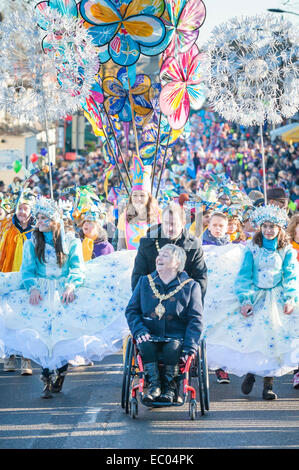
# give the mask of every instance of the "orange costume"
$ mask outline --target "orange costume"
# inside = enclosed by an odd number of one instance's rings
[[[299,243],[295,242],[296,241],[291,241],[291,244],[296,251],[297,253],[297,259],[299,262]]]
[[[19,225],[18,221],[15,215],[14,215],[9,228],[6,229],[1,240],[0,270],[2,272],[12,272],[19,271],[22,263],[23,247],[24,241],[31,237],[33,229],[33,220],[30,221],[27,229],[23,231]]]

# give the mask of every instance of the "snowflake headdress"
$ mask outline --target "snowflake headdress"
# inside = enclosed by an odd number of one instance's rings
[[[62,214],[60,209],[57,203],[54,201],[43,196],[38,196],[33,207],[33,213],[35,217],[39,214],[39,213],[44,215],[50,219],[55,221],[56,222],[61,223],[62,218]]]
[[[285,210],[273,205],[267,205],[265,206],[261,206],[257,208],[251,213],[249,218],[252,222],[254,226],[258,227],[262,225],[263,223],[267,221],[279,226],[279,227],[284,228],[288,225],[288,216]]]

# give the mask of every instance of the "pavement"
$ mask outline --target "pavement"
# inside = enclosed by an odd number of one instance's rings
[[[244,396],[240,389],[242,378],[231,375],[231,384],[218,384],[214,373],[210,371],[210,410],[204,416],[198,415],[194,422],[189,419],[188,406],[154,409],[149,409],[140,405],[138,417],[134,420],[128,416],[120,406],[122,375],[122,354],[121,352],[91,366],[70,368],[61,393],[48,400],[39,398],[43,383],[39,380],[40,368],[34,364],[33,376],[21,376],[19,370],[12,372],[4,372],[0,363],[0,449],[253,449],[299,449],[299,391],[292,388],[292,373],[275,379],[274,390],[278,395],[278,400],[268,402],[262,399],[262,378],[258,377],[250,395]]]

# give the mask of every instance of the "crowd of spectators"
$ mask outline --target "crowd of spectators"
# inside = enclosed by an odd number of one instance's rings
[[[221,122],[212,114],[212,119],[206,121],[197,115],[192,115],[189,135],[181,138],[172,148],[172,157],[167,161],[161,184],[162,188],[171,188],[179,194],[183,193],[196,194],[204,183],[207,174],[225,174],[228,178],[237,183],[240,189],[248,194],[252,191],[257,191],[263,193],[263,172],[262,165],[261,144],[259,129],[254,127],[246,128]],[[297,143],[290,145],[278,138],[271,142],[270,128],[265,128],[263,134],[266,162],[266,174],[267,188],[282,187],[293,205],[293,210],[299,210],[299,147]],[[58,198],[68,187],[75,185],[82,186],[92,184],[97,194],[105,198],[106,194],[104,183],[107,169],[109,165],[104,158],[102,146],[98,146],[96,150],[74,161],[66,161],[62,156],[58,156],[53,171],[53,181],[54,197]],[[39,173],[31,178],[30,185],[35,193],[49,195],[49,179],[48,174]],[[111,188],[119,185],[121,181],[116,167],[108,180],[108,193]],[[0,181],[0,192],[10,193],[16,191],[17,186],[23,182],[16,176],[14,183],[5,188]],[[134,150],[134,142],[130,142],[128,161]],[[157,182],[161,166],[160,161],[156,167]]]

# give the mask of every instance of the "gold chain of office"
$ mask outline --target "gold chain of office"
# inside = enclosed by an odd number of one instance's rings
[[[148,277],[150,286],[154,294],[159,300],[159,302],[155,309],[155,312],[159,319],[160,320],[163,316],[166,310],[164,306],[162,305],[162,301],[167,300],[171,297],[173,296],[181,290],[186,284],[192,280],[191,278],[187,279],[180,284],[177,288],[168,294],[167,295],[163,294],[160,294],[158,290],[156,288],[153,280],[150,274],[146,277]]]

